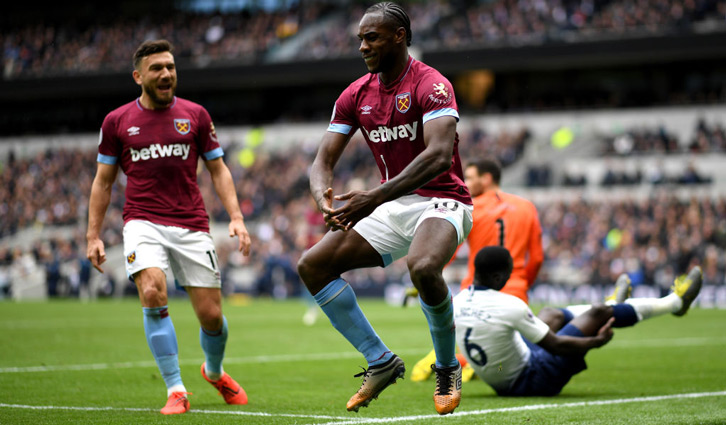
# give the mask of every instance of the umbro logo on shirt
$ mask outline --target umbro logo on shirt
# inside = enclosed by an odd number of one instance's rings
[[[127,129],[127,131],[129,136],[139,135],[140,128],[135,126],[133,126]]]
[[[364,105],[366,106],[361,107],[361,110],[364,112],[360,113],[363,115],[372,113],[371,112],[372,108],[372,106],[368,105]]]

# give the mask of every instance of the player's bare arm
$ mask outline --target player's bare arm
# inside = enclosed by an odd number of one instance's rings
[[[89,202],[89,211],[87,235],[87,257],[98,271],[103,273],[101,266],[106,260],[104,244],[100,237],[100,233],[105,214],[110,201],[113,183],[115,182],[118,171],[118,165],[111,165],[98,162],[96,175],[93,182]]]
[[[595,336],[583,337],[575,337],[564,335],[559,335],[554,333],[550,330],[547,334],[538,344],[540,346],[550,352],[557,355],[581,355],[593,348],[601,347],[611,340],[613,336],[612,325],[615,319],[611,317],[599,330]]]
[[[333,170],[342,153],[350,140],[350,136],[344,134],[333,132],[326,132],[323,138],[315,159],[312,165],[310,175],[310,190],[319,210],[323,213],[326,225],[333,230],[339,230],[344,228],[331,213],[333,210],[333,193],[332,188],[333,174]]]
[[[452,163],[453,148],[456,135],[456,118],[445,116],[428,121],[424,126],[424,140],[426,147],[399,175],[374,189],[367,191],[353,191],[335,197],[335,200],[348,201],[341,207],[330,212],[345,229],[349,229],[383,203],[400,197],[414,191],[450,168]]]
[[[250,250],[251,240],[243,219],[231,174],[228,168],[221,157],[212,160],[205,161],[205,165],[210,173],[215,189],[230,217],[229,232],[230,237],[238,236],[238,250],[248,257]]]

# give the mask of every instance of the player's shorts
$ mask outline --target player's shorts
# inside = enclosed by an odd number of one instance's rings
[[[212,237],[209,233],[170,226],[161,225],[142,220],[131,220],[125,224],[123,229],[124,251],[126,271],[129,277],[142,270],[154,267],[160,268],[166,272],[170,266],[177,283],[182,286],[221,288],[219,265]]]
[[[553,396],[559,394],[572,377],[587,368],[584,354],[571,356],[554,355],[538,345],[531,342],[524,338],[525,342],[531,351],[531,356],[528,364],[517,379],[509,391],[500,395],[521,396]],[[567,324],[556,334],[578,337],[585,336],[578,328],[571,324]]]
[[[369,215],[357,223],[353,228],[358,233],[382,256],[384,267],[407,255],[409,247],[416,231],[422,222],[428,218],[440,218],[449,221],[456,229],[459,245],[465,240],[471,229],[473,221],[472,215],[473,207],[454,200],[445,198],[425,197],[414,194],[410,194],[382,204]]]

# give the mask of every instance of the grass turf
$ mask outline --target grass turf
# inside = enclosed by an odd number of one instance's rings
[[[627,329],[618,329],[612,343],[587,355],[589,369],[574,378],[558,398],[501,398],[479,380],[464,384],[462,402],[455,415],[438,418],[432,405],[433,381],[415,383],[405,379],[382,393],[380,398],[356,414],[345,410],[345,402],[357,390],[361,379],[352,377],[365,362],[322,316],[313,327],[301,324],[305,306],[299,301],[225,300],[224,310],[231,328],[224,368],[247,390],[250,401],[247,406],[228,406],[198,372],[204,357],[199,346],[198,324],[188,301],[180,299],[170,301],[170,313],[177,331],[183,379],[191,395],[191,413],[166,417],[158,413],[165,401],[165,387],[144,339],[141,310],[135,298],[84,303],[69,301],[35,303],[0,302],[0,424],[93,423],[116,424],[141,423],[170,423],[181,424],[241,422],[252,424],[391,423],[519,424],[524,423],[661,424],[726,423],[726,363],[722,357],[726,346],[726,311],[693,309],[684,318],[658,317]],[[363,300],[361,306],[384,341],[405,360],[409,369],[431,348],[430,338],[423,314],[417,307],[391,307],[379,301]],[[682,394],[701,393],[696,397],[682,398]],[[653,399],[654,395],[673,398]]]

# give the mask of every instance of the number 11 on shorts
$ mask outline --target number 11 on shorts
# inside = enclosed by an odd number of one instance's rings
[[[209,250],[205,252],[208,256],[212,266],[213,270],[217,271],[217,265],[218,261],[217,257],[216,250]]]

